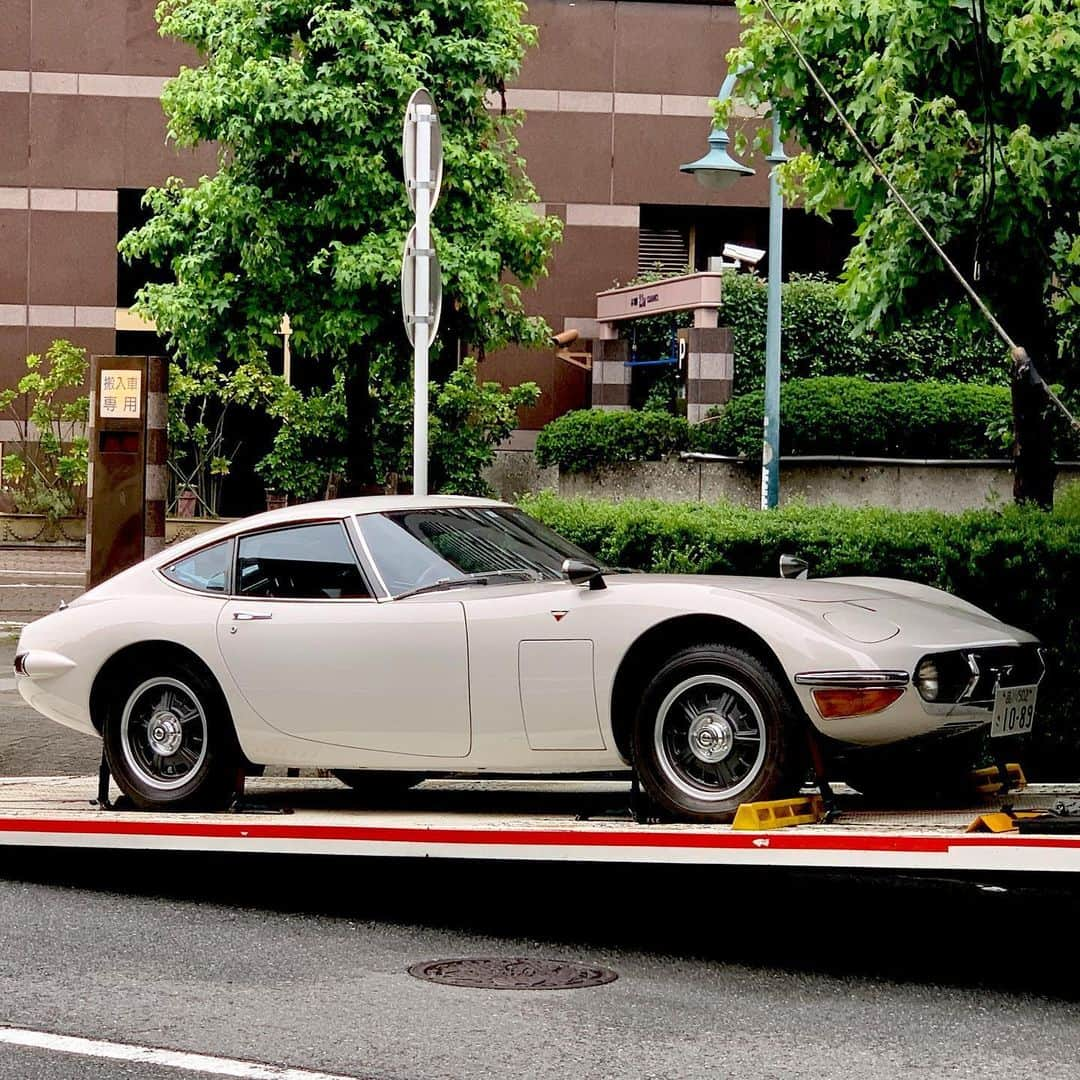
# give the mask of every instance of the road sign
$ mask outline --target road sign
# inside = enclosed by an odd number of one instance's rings
[[[404,322],[410,344],[415,345],[416,327],[420,320],[416,313],[416,264],[417,260],[416,237],[416,227],[412,226],[404,248],[401,271],[401,303]],[[428,282],[427,342],[431,342],[436,336],[441,319],[442,301],[442,283],[441,270],[437,255],[433,248],[428,250],[426,259]]]
[[[443,156],[441,128],[433,99],[425,89],[418,89],[412,94],[406,109],[402,141],[402,155],[404,176],[411,208],[416,211],[416,194],[419,184],[426,184],[431,194],[428,209],[429,213],[434,210],[440,193],[443,173]],[[430,155],[429,178],[418,180],[417,131],[421,123],[426,124],[430,132]]]
[[[401,273],[402,307],[406,330],[414,351],[413,488],[415,494],[427,494],[428,454],[428,389],[429,349],[436,332],[441,314],[441,274],[430,231],[431,212],[437,202],[441,187],[443,163],[441,132],[433,99],[426,90],[418,89],[412,95],[407,106],[402,139],[403,170],[409,201],[415,213],[415,223],[406,243]]]

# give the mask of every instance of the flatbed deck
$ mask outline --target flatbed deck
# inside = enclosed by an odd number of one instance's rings
[[[331,779],[256,779],[248,782],[245,811],[214,814],[169,814],[100,809],[93,803],[97,778],[0,777],[0,846],[45,847],[310,855],[632,863],[951,872],[1080,872],[1080,835],[1039,835],[964,831],[978,814],[999,809],[1004,800],[1016,809],[1050,808],[1058,797],[1080,797],[1080,787],[1032,785],[1024,793],[941,811],[868,810],[857,796],[838,793],[838,821],[757,832],[688,824],[637,824],[628,814],[628,785],[620,781],[429,781],[379,809],[361,806],[356,795]]]

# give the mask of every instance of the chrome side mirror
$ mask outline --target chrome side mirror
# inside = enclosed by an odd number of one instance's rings
[[[785,554],[780,556],[779,563],[779,572],[781,577],[788,579],[806,579],[808,575],[808,562],[796,556]]]
[[[563,563],[561,569],[563,577],[575,585],[586,586],[592,590],[597,590],[607,588],[599,567],[581,560],[566,558]]]

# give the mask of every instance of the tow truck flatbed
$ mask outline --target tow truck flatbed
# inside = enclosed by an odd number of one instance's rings
[[[1022,793],[945,810],[875,810],[865,808],[857,796],[838,793],[839,818],[834,822],[760,831],[688,824],[638,824],[627,813],[629,785],[620,781],[510,780],[431,780],[380,808],[362,807],[356,795],[331,779],[259,778],[248,782],[244,812],[189,814],[104,810],[95,805],[96,777],[0,777],[0,846],[268,854],[670,864],[746,867],[954,872],[1080,872],[1080,835],[965,832],[973,819],[1006,803],[1017,810],[1052,807],[1057,798],[1080,798],[1080,786],[1031,785]]]

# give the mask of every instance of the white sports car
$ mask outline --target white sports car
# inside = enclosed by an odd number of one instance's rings
[[[587,554],[515,508],[489,500],[447,497],[379,497],[300,505],[230,523],[150,558],[23,629],[15,662],[18,687],[29,705],[58,723],[102,737],[109,766],[120,788],[141,808],[186,809],[226,805],[244,773],[271,764],[328,769],[359,790],[404,787],[438,773],[567,774],[634,769],[653,801],[670,814],[698,821],[727,821],[740,803],[794,793],[806,775],[810,737],[828,750],[934,739],[991,725],[998,735],[1030,730],[1043,663],[1035,638],[942,591],[902,580],[863,578],[817,580],[655,575],[603,570]]]

